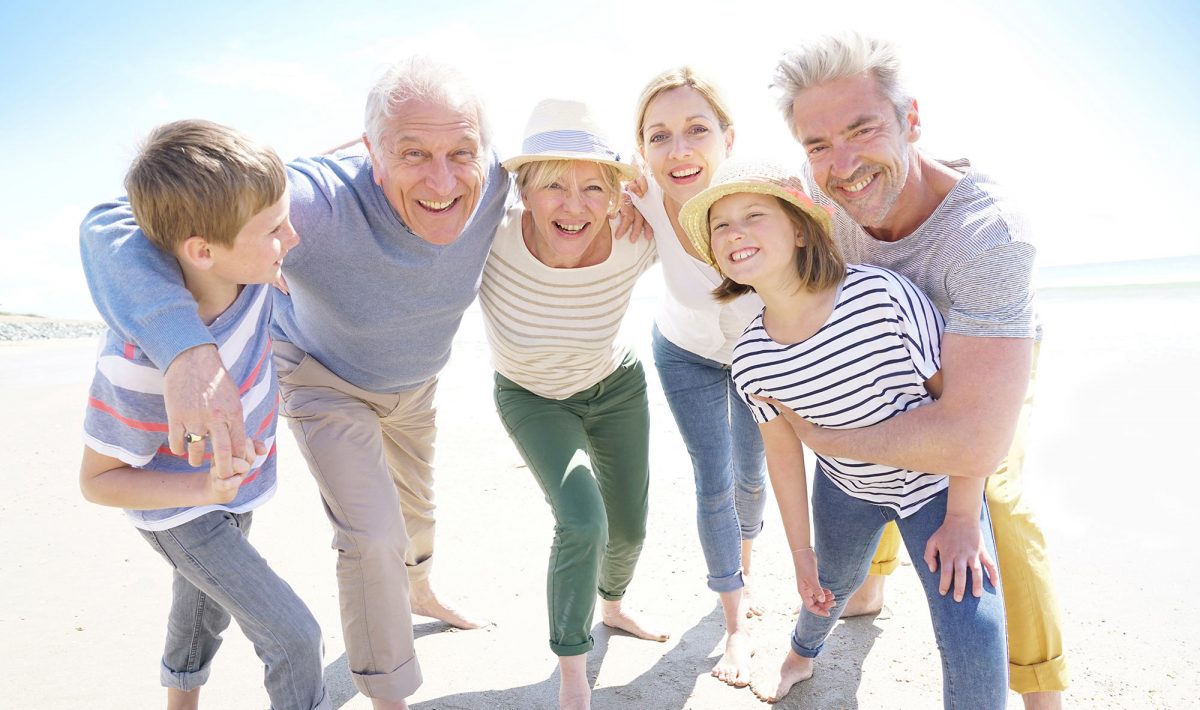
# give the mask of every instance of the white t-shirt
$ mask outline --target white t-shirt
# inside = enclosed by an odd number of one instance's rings
[[[762,308],[762,301],[752,292],[726,304],[717,303],[711,292],[724,280],[717,270],[687,253],[675,233],[664,206],[662,189],[647,175],[648,189],[645,198],[634,198],[636,206],[653,229],[666,287],[655,322],[661,334],[672,343],[688,351],[723,364],[731,363],[734,345],[749,322]]]

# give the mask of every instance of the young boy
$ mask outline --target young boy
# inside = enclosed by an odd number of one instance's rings
[[[285,253],[299,242],[290,222],[284,167],[273,151],[226,127],[205,121],[178,121],[154,130],[129,170],[125,183],[135,218],[151,242],[176,259],[201,317],[209,328],[228,371],[240,388],[247,440],[247,460],[236,459],[230,476],[221,479],[196,456],[190,461],[168,449],[162,374],[138,347],[109,330],[98,360],[85,419],[85,443],[80,482],[84,497],[96,504],[122,507],[149,544],[174,568],[173,595],[160,677],[168,692],[168,709],[196,707],[224,629],[234,617],[266,665],[265,684],[273,708],[330,708],[323,680],[320,628],[302,600],[268,565],[247,540],[253,510],[270,498],[276,486],[275,437],[277,385],[270,354],[271,283],[278,278]]]

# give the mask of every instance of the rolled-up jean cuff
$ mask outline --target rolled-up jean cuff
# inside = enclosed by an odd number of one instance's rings
[[[793,652],[802,657],[807,658],[816,658],[822,650],[824,643],[823,643],[815,649],[808,649],[800,645],[797,639],[794,629],[789,640],[790,646]],[[802,614],[806,612],[801,610]]]
[[[1009,664],[1009,684],[1011,689],[1020,694],[1035,692],[1062,691],[1066,689],[1069,683],[1069,675],[1064,654],[1041,663],[1030,665],[1023,665]]]
[[[891,560],[876,562],[872,562],[869,568],[868,575],[882,576],[889,575],[899,566],[899,558],[892,558]]]
[[[744,587],[744,581],[741,570],[737,570],[734,574],[721,577],[716,577],[708,576],[707,585],[710,589],[718,594],[735,591]]]
[[[423,681],[420,667],[415,656],[389,673],[350,673],[355,686],[365,697],[396,701],[404,700],[415,692]]]
[[[570,645],[558,644],[552,641],[549,644],[553,653],[558,656],[574,656],[588,653],[594,646],[594,639],[590,636],[584,643]]]
[[[202,668],[194,672],[175,672],[160,661],[160,682],[163,687],[188,692],[204,685],[208,680],[211,670],[211,665]]]

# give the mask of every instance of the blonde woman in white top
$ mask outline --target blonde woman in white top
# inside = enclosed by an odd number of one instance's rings
[[[654,241],[614,240],[608,217],[621,195],[621,181],[635,174],[610,146],[582,103],[547,99],[535,108],[527,129],[522,154],[506,160],[503,166],[515,173],[522,204],[510,210],[500,224],[479,292],[496,371],[495,401],[501,420],[541,487],[555,516],[555,534],[549,564],[547,590],[551,648],[560,662],[560,708],[586,708],[591,705],[585,655],[595,645],[590,633],[597,592],[602,598],[602,622],[644,639],[664,641],[667,637],[621,607],[645,538],[648,484],[648,408],[644,372],[635,355],[616,338],[637,277],[656,261]]]
[[[664,303],[656,318],[653,336],[655,365],[667,399],[690,456],[696,485],[697,527],[708,570],[708,587],[719,594],[727,631],[725,653],[712,670],[712,676],[739,688],[749,683],[752,650],[746,618],[762,612],[751,603],[746,588],[753,542],[762,527],[765,483],[765,460],[761,436],[751,413],[737,395],[730,373],[733,346],[763,304],[753,293],[723,305],[711,296],[723,277],[698,255],[677,220],[682,204],[708,186],[712,175],[733,149],[734,130],[729,112],[715,87],[686,66],[661,73],[647,84],[638,102],[637,145],[648,170],[648,190],[635,203],[653,229],[666,283]]]

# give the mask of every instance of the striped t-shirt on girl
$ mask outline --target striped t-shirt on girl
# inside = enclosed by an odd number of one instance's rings
[[[929,299],[907,279],[884,268],[849,264],[831,315],[814,335],[798,343],[786,345],[775,342],[764,329],[761,312],[749,325],[734,350],[733,379],[759,424],[778,416],[777,409],[749,395],[756,394],[772,397],[814,424],[839,430],[866,427],[933,401],[923,384],[940,369],[940,342],[945,322]],[[848,459],[817,455],[819,467],[841,490],[852,497],[896,510],[903,517],[910,516],[948,485],[947,477]]]

